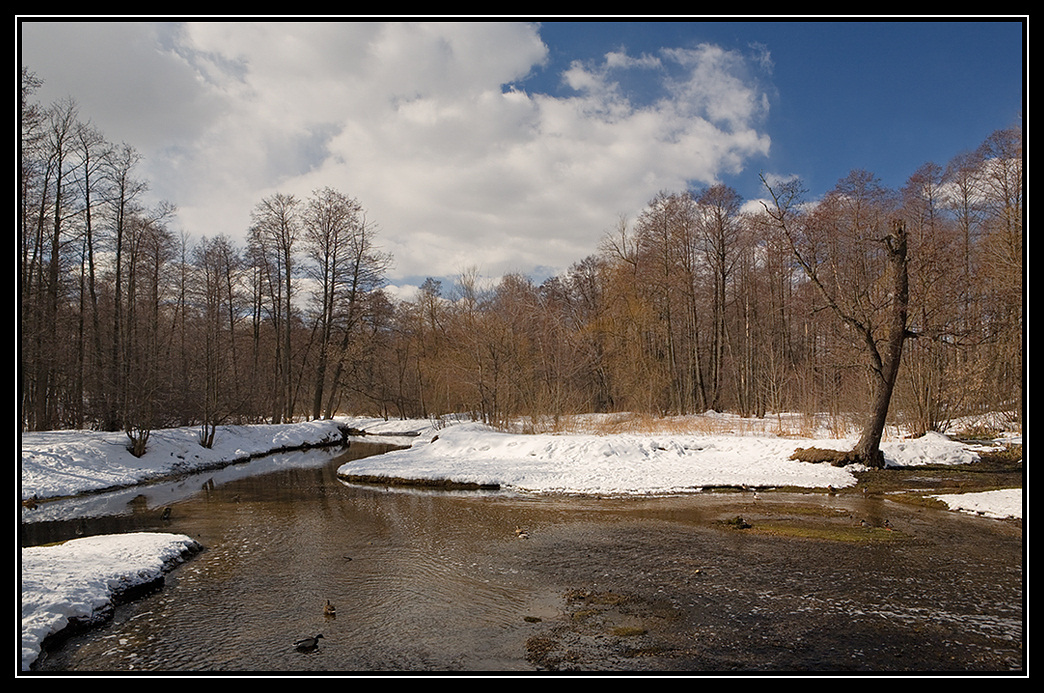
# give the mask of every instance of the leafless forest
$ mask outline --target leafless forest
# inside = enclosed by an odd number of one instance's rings
[[[170,231],[173,205],[147,206],[137,150],[107,140],[71,100],[44,106],[34,101],[35,77],[23,71],[21,97],[18,393],[22,431],[79,428],[123,430],[143,445],[150,429],[195,425],[205,446],[217,424],[300,420],[344,413],[413,417],[462,412],[493,423],[574,413],[625,411],[662,415],[718,410],[759,417],[780,411],[865,416],[893,355],[898,366],[885,402],[888,416],[917,431],[942,430],[957,416],[1001,410],[1023,418],[1023,180],[1021,124],[996,132],[949,163],[922,165],[900,190],[885,189],[871,172],[854,170],[822,199],[810,200],[797,181],[765,181],[764,202],[743,200],[729,187],[659,193],[635,219],[624,219],[568,271],[543,281],[513,274],[486,286],[476,269],[444,282],[430,278],[412,301],[392,301],[382,289],[392,259],[382,251],[379,224],[348,192],[322,188],[305,198],[279,194],[256,202],[250,229],[196,229],[183,236]]]

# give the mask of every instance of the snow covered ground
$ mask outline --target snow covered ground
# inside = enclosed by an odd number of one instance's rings
[[[415,434],[413,438],[384,438],[410,447],[344,464],[338,473],[488,483],[524,493],[640,494],[683,493],[716,486],[842,488],[856,483],[855,469],[789,460],[796,447],[849,449],[855,440],[824,437],[814,439],[745,432],[675,433],[637,432],[604,434],[586,433],[510,434],[472,423],[433,427],[429,421],[386,421],[379,419],[346,419],[292,424],[219,427],[212,449],[200,447],[196,427],[152,431],[146,454],[137,459],[126,450],[127,438],[121,433],[66,431],[21,434],[20,490],[23,501],[131,486],[173,473],[203,470],[273,451],[328,443],[341,439],[340,424],[378,435]],[[154,579],[162,568],[188,548],[189,538],[180,535],[142,533],[80,539],[57,546],[26,549],[21,551],[22,667],[27,669],[39,654],[41,640],[65,626],[71,618],[88,618],[104,609],[118,589]],[[975,450],[937,433],[916,439],[888,440],[881,445],[888,465],[963,464],[978,458]],[[1022,517],[1022,489],[936,497],[955,509],[999,518]]]
[[[807,440],[766,435],[621,433],[609,435],[585,434],[552,434],[520,435],[496,431],[480,424],[460,424],[428,436],[420,436],[410,448],[350,463],[339,468],[341,474],[371,474],[412,478],[450,478],[457,481],[495,483],[521,491],[596,494],[670,494],[717,486],[800,487],[812,488],[843,487],[856,483],[855,469],[789,460],[796,447],[851,448],[855,440]],[[977,454],[941,435],[931,434],[922,438],[883,445],[886,457],[891,464],[945,463],[960,464],[976,460]]]
[[[341,437],[337,423],[327,420],[288,425],[220,426],[217,430],[211,449],[200,446],[198,427],[152,430],[144,456],[136,458],[127,450],[128,438],[121,432],[73,431],[31,432],[21,434],[21,498],[26,499],[33,497],[47,498],[133,485],[173,473],[189,472],[245,459],[277,450],[339,441]]]
[[[856,468],[800,462],[788,459],[797,447],[849,449],[855,438],[791,437],[754,431],[741,425],[745,420],[734,417],[732,426],[719,426],[702,433],[663,433],[655,432],[510,434],[474,422],[434,426],[427,420],[344,419],[290,424],[219,427],[211,449],[199,445],[197,427],[153,430],[145,455],[136,459],[127,449],[127,437],[120,432],[64,431],[21,434],[20,497],[43,499],[135,485],[175,473],[199,471],[279,450],[326,444],[340,440],[340,425],[364,430],[375,437],[407,433],[416,437],[383,438],[410,448],[360,460],[341,468],[341,473],[488,482],[525,492],[612,494],[677,493],[724,485],[817,487],[854,485]],[[974,448],[933,432],[920,438],[887,440],[881,444],[888,465],[963,464],[979,458]]]
[[[184,554],[199,549],[188,536],[156,533],[132,533],[124,535],[112,535],[80,538],[57,545],[21,549],[21,668],[26,671],[40,654],[41,644],[47,636],[59,632],[75,620],[90,622],[102,618],[111,607],[113,598],[126,590],[149,583],[158,578],[171,566],[179,562]]]

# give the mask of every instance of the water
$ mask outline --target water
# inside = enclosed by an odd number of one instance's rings
[[[867,543],[805,540],[723,529],[717,521],[740,510],[751,518],[770,507],[753,508],[729,494],[653,499],[538,498],[499,493],[416,492],[346,484],[334,474],[341,461],[331,450],[277,456],[219,473],[91,502],[122,510],[101,520],[97,510],[69,509],[76,517],[33,524],[22,531],[26,544],[92,532],[145,530],[184,533],[197,539],[207,550],[170,574],[163,591],[118,609],[113,622],[68,641],[41,661],[40,671],[201,672],[404,672],[577,670],[592,671],[1010,671],[1022,668],[1023,604],[1021,529],[996,521],[891,504],[807,495],[772,495],[776,517],[818,506],[831,523],[885,509],[905,540]],[[319,632],[324,635],[316,652],[299,654],[291,643]],[[385,449],[354,443],[347,455],[361,456]],[[337,607],[333,619],[322,613],[326,599]],[[519,525],[529,538],[515,536]]]

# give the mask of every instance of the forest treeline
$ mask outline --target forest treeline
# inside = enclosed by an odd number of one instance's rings
[[[867,411],[871,379],[897,298],[888,265],[899,220],[910,291],[902,313],[907,329],[890,414],[918,431],[943,429],[954,416],[1001,410],[1023,418],[1023,200],[1021,128],[1004,129],[945,165],[925,164],[898,190],[887,189],[869,172],[854,170],[821,200],[808,200],[797,181],[765,181],[767,203],[743,200],[727,185],[657,194],[633,221],[624,219],[567,272],[539,281],[516,273],[487,286],[473,269],[446,285],[429,278],[411,300],[393,300],[382,288],[393,259],[381,250],[378,228],[351,194],[325,187],[304,198],[279,193],[257,201],[245,243],[231,240],[244,229],[172,233],[173,205],[146,206],[147,182],[137,176],[141,157],[131,145],[108,142],[68,99],[46,106],[34,102],[36,76],[22,71],[21,105],[18,390],[22,431],[76,428],[123,430],[142,447],[155,427],[198,425],[204,446],[218,424],[299,420],[343,413],[406,417],[463,413],[492,423],[591,412],[695,413],[710,409],[755,416],[784,411],[842,413]]]

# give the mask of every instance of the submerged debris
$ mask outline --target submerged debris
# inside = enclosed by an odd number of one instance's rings
[[[723,525],[737,529],[748,529],[753,526],[743,518],[740,516],[734,516],[736,517],[721,521]]]

